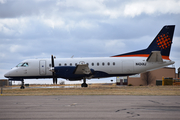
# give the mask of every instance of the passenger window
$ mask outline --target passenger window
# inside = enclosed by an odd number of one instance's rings
[[[75,63],[75,66],[77,66],[77,63]]]
[[[103,61],[102,65],[104,66],[105,65]]]
[[[64,66],[68,65],[66,64],[65,62]]]
[[[94,63],[92,63],[92,66],[94,66]]]
[[[72,63],[70,63],[70,66],[72,66]]]
[[[59,66],[61,66],[61,63],[59,63]]]
[[[115,62],[113,62],[113,65],[115,65]]]
[[[97,63],[97,66],[99,66],[99,63]]]
[[[110,64],[108,61],[107,65],[109,66]]]
[[[51,64],[49,64],[49,67],[51,67]]]
[[[86,64],[89,66],[89,63]]]

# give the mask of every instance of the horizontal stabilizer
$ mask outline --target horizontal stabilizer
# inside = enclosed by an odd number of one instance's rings
[[[89,68],[87,64],[83,64],[81,65],[77,65],[75,70],[74,73],[75,74],[91,74],[91,70]]]
[[[149,62],[163,62],[162,57],[160,51],[152,51],[150,55],[149,56],[146,61]]]

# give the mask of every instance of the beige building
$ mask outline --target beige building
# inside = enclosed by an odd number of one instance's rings
[[[178,78],[178,74],[176,74],[176,72],[175,68],[167,67],[166,67],[152,71],[144,73],[138,74],[140,75],[132,76],[128,76],[127,79],[127,85],[132,84],[130,85],[136,86],[143,85],[143,86],[148,84],[149,85],[156,85],[156,80],[162,80],[162,77],[167,78]]]

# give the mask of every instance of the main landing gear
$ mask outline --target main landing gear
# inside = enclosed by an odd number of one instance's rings
[[[83,78],[83,84],[82,82],[81,87],[88,87],[88,84],[86,84],[86,78]]]
[[[20,89],[25,89],[24,84],[24,79],[22,79],[22,83]]]

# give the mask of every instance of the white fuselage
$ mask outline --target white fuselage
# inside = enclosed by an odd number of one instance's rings
[[[169,60],[165,60],[162,62],[148,62],[146,61],[147,57],[100,57],[98,58],[68,58],[54,59],[55,66],[75,66],[78,64],[88,64],[89,68],[94,70],[95,71],[99,71],[107,73],[110,76],[105,76],[107,77],[118,76],[131,75],[148,71],[155,69],[156,69],[169,65],[174,64],[174,62]],[[12,68],[9,72],[5,74],[5,77],[10,78],[14,78],[12,79],[19,78],[27,79],[34,78],[52,78],[52,72],[50,71],[51,67],[51,60],[49,59],[28,59],[21,62],[29,64],[25,66],[19,66]],[[97,77],[100,78],[102,77]]]

